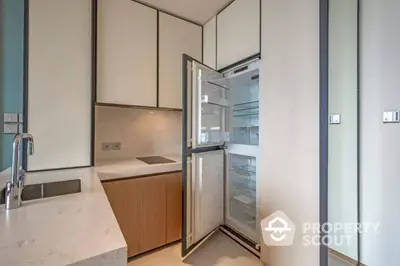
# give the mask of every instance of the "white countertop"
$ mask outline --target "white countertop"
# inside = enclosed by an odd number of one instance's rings
[[[25,266],[60,266],[73,264],[78,265],[126,265],[127,257],[126,243],[111,208],[97,174],[94,168],[79,169],[33,173],[28,173],[26,177],[26,184],[75,179],[81,179],[81,193],[23,202],[22,207],[14,210],[6,211],[2,205],[0,208],[0,265]],[[9,178],[9,170],[0,175],[1,187]]]
[[[173,163],[149,165],[137,159],[101,162],[98,167],[33,173],[27,173],[25,184],[32,184],[77,179],[81,179],[81,193],[23,202],[22,207],[14,210],[7,211],[0,205],[0,265],[28,266],[61,266],[73,264],[79,266],[89,266],[110,265],[114,266],[126,265],[127,259],[127,251],[126,244],[100,181],[122,178],[177,171],[181,171],[181,156],[163,156],[177,162]],[[0,173],[0,188],[10,178],[10,169]]]
[[[173,155],[171,156],[162,156],[162,157],[175,161],[175,163],[159,164],[154,164],[150,165],[143,162],[137,159],[113,160],[101,161],[95,168],[98,174],[101,181],[110,180],[121,178],[140,176],[161,173],[178,171],[182,170],[181,156],[177,155]]]

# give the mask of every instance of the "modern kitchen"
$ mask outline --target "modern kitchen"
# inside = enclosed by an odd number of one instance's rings
[[[399,256],[396,240],[399,219],[398,200],[400,102],[398,77],[400,36],[396,22],[400,16],[400,2],[391,0],[20,0],[0,0],[0,109],[3,114],[3,133],[0,138],[0,266],[262,266],[398,266]],[[361,232],[364,224],[376,225],[373,230]],[[324,231],[323,225],[332,225],[338,232]],[[330,239],[345,239],[347,241],[323,242]]]
[[[14,37],[20,31],[21,50],[6,47],[8,52],[20,55],[21,91],[19,95],[7,90],[4,97],[15,101],[12,107],[4,106],[4,126],[1,181],[5,186],[2,192],[0,256],[4,265],[126,265],[142,265],[140,259],[163,250],[171,251],[170,257],[181,263],[182,259],[203,261],[201,251],[208,242],[225,246],[219,253],[233,252],[254,265],[260,265],[260,253],[258,215],[257,163],[259,136],[258,126],[259,70],[261,55],[260,0],[220,0],[203,4],[191,2],[194,7],[184,10],[182,0],[167,6],[162,1],[100,0],[30,0],[19,3],[7,1],[1,4],[7,14],[21,15],[5,17],[11,28],[6,36]],[[229,204],[229,221],[225,221],[224,204]]]

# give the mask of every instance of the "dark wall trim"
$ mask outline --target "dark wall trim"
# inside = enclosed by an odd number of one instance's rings
[[[361,37],[360,33],[361,29],[360,27],[361,17],[361,0],[357,0],[357,221],[360,225],[361,221],[361,162],[360,164],[361,156],[361,142],[360,138],[361,130],[361,111],[360,84],[361,80],[360,73],[360,67],[361,65],[360,60],[361,56],[360,51],[360,45]],[[362,251],[361,250],[361,243],[362,237],[360,232],[358,232],[357,237],[357,242],[358,247],[357,254],[358,265],[362,265],[361,262]]]
[[[216,23],[215,36],[215,68],[213,69],[217,70],[218,68],[218,15],[214,18],[216,18],[216,22],[215,25]]]
[[[250,60],[258,58],[261,58],[261,54],[259,53],[252,55],[237,62],[233,64],[227,66],[223,68],[218,70],[220,72],[225,72],[225,71],[235,67],[244,63]]]
[[[159,54],[160,46],[160,13],[157,9],[157,41],[156,50],[157,48],[156,55],[156,61],[157,66],[156,73],[157,77],[156,78],[156,106],[159,107],[159,90],[160,82],[159,77],[160,71],[159,62],[160,52]]]
[[[130,0],[132,1],[148,7],[154,9],[158,11],[169,15],[174,17],[185,21],[196,25],[201,27],[204,26],[199,23],[195,22],[183,17],[177,15],[164,10],[161,10],[154,6],[146,3],[144,3],[138,0]]]
[[[320,75],[320,125],[319,148],[320,146],[319,155],[320,160],[319,165],[320,170],[319,191],[320,196],[319,217],[320,223],[321,225],[328,222],[328,102],[329,104],[328,98],[329,96],[328,91],[329,49],[329,0],[320,0]],[[320,266],[328,266],[328,247],[324,245],[320,245]],[[320,233],[321,237],[327,235],[321,231]]]
[[[179,109],[160,107],[141,106],[135,105],[130,105],[118,104],[104,103],[96,102],[95,105],[95,106],[112,107],[123,108],[127,108],[146,109],[153,110],[158,111],[156,110],[163,111],[177,111],[181,112],[182,110],[183,109]]]
[[[91,38],[92,36],[91,45],[92,50],[91,53],[91,145],[91,156],[90,160],[91,166],[95,166],[95,109],[95,105],[97,98],[97,54],[98,20],[98,0],[92,0],[92,12],[91,17],[92,21]]]
[[[260,15],[259,20],[260,20],[259,23],[259,47],[260,57],[261,59],[262,41],[262,0],[260,0],[259,5],[260,10],[259,11],[259,17]]]
[[[201,35],[201,61],[204,62],[204,26],[202,26]]]
[[[69,167],[61,168],[44,169],[40,170],[31,170],[26,172],[30,173],[34,173],[45,172],[53,171],[70,170],[78,169],[89,168],[93,166],[88,165],[86,166]]]
[[[22,109],[23,117],[23,131],[28,133],[28,120],[29,118],[28,113],[29,91],[29,34],[29,0],[25,0],[24,3],[24,42],[23,69],[24,67],[23,74],[23,111]],[[27,153],[23,152],[22,166],[24,170],[27,170],[28,165]],[[25,149],[25,143],[24,145],[24,151]]]
[[[189,155],[187,151],[188,143],[188,136],[187,132],[188,120],[188,108],[187,103],[188,91],[188,79],[187,74],[189,65],[191,61],[189,56],[183,54],[182,59],[182,106],[183,110],[182,115],[182,173],[182,200],[183,198],[182,207],[182,234],[181,232],[182,239],[182,243],[181,256],[184,257],[190,252],[187,242],[186,227],[187,229],[187,221],[186,216],[187,212],[187,208],[186,204],[188,195],[187,194],[187,177],[188,173],[187,168],[188,157]]]

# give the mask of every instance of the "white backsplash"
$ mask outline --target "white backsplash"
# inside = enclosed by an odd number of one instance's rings
[[[96,129],[95,133],[96,157],[96,162],[100,161],[109,160],[129,159],[141,156],[166,155],[174,155],[181,154],[182,114],[180,111],[165,111],[149,109],[96,106]],[[115,151],[102,151],[102,145],[105,142],[121,142],[121,150]]]

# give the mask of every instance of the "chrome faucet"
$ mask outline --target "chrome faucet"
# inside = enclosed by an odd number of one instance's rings
[[[22,193],[24,186],[25,173],[22,167],[22,159],[21,153],[23,140],[27,138],[27,151],[28,155],[32,155],[34,152],[34,144],[33,135],[25,133],[21,133],[14,136],[13,147],[13,152],[12,161],[11,174],[10,181],[6,183],[5,198],[5,208],[8,210],[18,208],[22,205]]]

